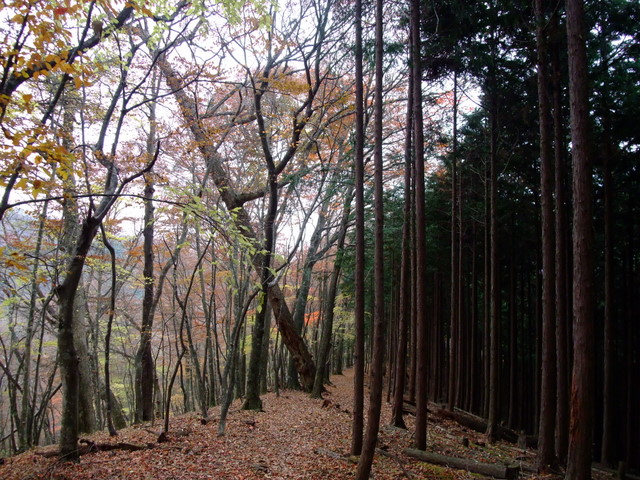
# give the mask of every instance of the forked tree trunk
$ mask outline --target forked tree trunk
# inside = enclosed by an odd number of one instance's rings
[[[185,92],[183,82],[165,58],[160,58],[158,62],[167,82],[180,106],[182,115],[187,122],[210,172],[223,202],[228,210],[234,212],[233,218],[238,231],[242,232],[247,239],[257,243],[257,237],[250,218],[244,207],[245,202],[260,196],[255,193],[244,195],[237,193],[233,188],[229,177],[224,168],[222,160],[214,145],[210,142],[209,137],[199,118],[195,103]],[[306,344],[301,336],[297,331],[293,322],[292,316],[280,287],[275,281],[268,289],[268,295],[279,331],[286,346],[292,356],[305,391],[311,391],[315,375],[315,365]],[[253,265],[258,275],[262,277],[264,256],[259,249],[252,259]],[[295,130],[299,136],[305,126],[301,126]],[[297,148],[298,142],[294,141],[292,145]]]
[[[63,399],[60,436],[60,456],[67,460],[77,460],[78,456],[79,413],[80,393],[80,382],[79,359],[74,340],[74,320],[76,295],[82,274],[85,260],[98,229],[100,221],[93,217],[89,217],[83,223],[63,282],[55,289],[60,311],[58,331],[58,346],[61,374],[63,381]]]

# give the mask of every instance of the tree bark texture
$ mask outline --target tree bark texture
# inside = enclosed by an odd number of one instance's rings
[[[552,154],[553,128],[551,116],[551,103],[549,97],[549,77],[547,52],[546,9],[546,0],[535,0],[536,33],[538,62],[537,71],[540,142],[542,226],[542,357],[540,414],[539,429],[538,469],[542,471],[555,464],[556,377],[555,306],[555,251],[553,197],[553,159]]]
[[[354,315],[355,331],[354,358],[354,391],[351,451],[351,455],[359,455],[362,449],[364,421],[364,397],[365,327],[365,291],[364,287],[365,273],[364,188],[364,98],[363,73],[362,7],[362,0],[355,0],[355,136],[355,166],[354,170],[355,206],[355,295]]]
[[[566,461],[568,442],[568,431],[569,417],[568,408],[569,354],[568,337],[569,339],[570,304],[567,300],[569,279],[569,273],[567,253],[568,249],[568,238],[566,186],[564,131],[563,125],[561,79],[560,64],[560,45],[559,38],[561,30],[559,24],[558,13],[554,12],[551,21],[553,42],[551,48],[552,83],[553,87],[553,108],[555,171],[555,228],[556,240],[555,249],[556,253],[555,258],[556,263],[555,300],[557,364],[556,421],[555,450],[558,461],[562,464]]]
[[[499,401],[500,397],[499,384],[500,362],[500,319],[501,311],[500,307],[499,272],[497,213],[498,154],[497,150],[498,122],[497,88],[496,79],[492,77],[490,81],[490,101],[489,114],[491,127],[490,132],[490,173],[489,200],[490,260],[490,287],[489,362],[488,416],[487,429],[486,434],[489,442],[493,442],[496,437],[499,411]]]
[[[366,429],[363,441],[363,447],[359,460],[356,475],[357,480],[365,480],[369,479],[377,442],[382,404],[384,370],[385,338],[385,304],[384,253],[384,209],[383,186],[383,55],[384,48],[383,35],[383,0],[377,0],[376,4],[375,55],[375,86],[374,109],[375,113],[374,134],[375,141],[374,152],[374,216],[375,220],[374,243],[374,296],[372,350],[370,384],[370,394]]]
[[[453,409],[460,391],[460,383],[462,370],[459,355],[462,351],[460,343],[462,338],[461,334],[460,295],[461,282],[460,275],[460,251],[458,247],[459,240],[458,203],[457,140],[457,73],[454,80],[453,145],[451,172],[451,271],[450,294],[450,329],[449,352],[448,391],[447,399],[449,411]]]
[[[56,289],[59,306],[58,347],[61,372],[63,383],[63,398],[60,437],[59,443],[61,457],[68,460],[77,460],[78,454],[80,376],[79,369],[79,359],[74,340],[74,321],[75,311],[74,304],[86,257],[97,232],[100,222],[92,217],[84,221],[63,282]]]
[[[608,466],[613,466],[615,450],[615,408],[617,397],[614,384],[615,372],[615,354],[616,350],[615,333],[614,244],[614,184],[612,163],[615,154],[611,138],[611,128],[609,91],[608,84],[602,89],[603,113],[603,172],[604,194],[604,317],[603,342],[604,370],[603,401],[602,436],[600,462]],[[602,60],[609,68],[609,62],[604,51],[601,54]]]
[[[587,480],[591,478],[591,467],[592,457],[595,374],[594,367],[594,318],[592,196],[592,161],[589,149],[589,115],[586,47],[585,43],[584,6],[582,0],[566,0],[568,55],[573,177],[573,209],[574,213],[573,232],[573,318],[574,352],[570,403],[571,407],[569,439],[569,454],[565,478],[572,480]]]
[[[411,291],[411,230],[412,220],[411,216],[412,182],[412,164],[413,106],[413,77],[409,76],[409,83],[406,121],[404,190],[402,243],[398,321],[398,336],[395,369],[395,382],[391,425],[401,428],[406,428],[402,415],[407,372],[407,354],[408,332],[410,321],[412,296]]]
[[[143,267],[144,289],[142,308],[142,316],[139,347],[136,354],[135,421],[140,422],[150,421],[154,418],[153,389],[155,370],[151,349],[151,342],[153,323],[153,306],[155,282],[154,277],[154,256],[153,252],[154,232],[154,207],[153,203],[154,187],[153,179],[145,177],[144,202],[145,212],[143,234],[143,247],[144,263]]]
[[[415,447],[423,451],[426,447],[427,441],[427,424],[428,380],[427,376],[428,360],[427,340],[428,334],[427,313],[426,243],[425,196],[424,141],[422,95],[422,86],[420,20],[420,4],[419,0],[413,0],[411,4],[411,38],[413,89],[415,188],[415,206],[416,296],[416,346],[417,350],[416,375],[416,403],[417,409],[415,427]]]

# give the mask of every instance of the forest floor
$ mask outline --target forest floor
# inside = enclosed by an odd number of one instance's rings
[[[137,451],[110,450],[84,454],[78,464],[64,463],[41,454],[54,450],[55,446],[40,448],[6,459],[0,469],[0,479],[110,480],[115,479],[156,480],[219,479],[350,479],[355,477],[356,459],[349,457],[351,430],[352,392],[352,371],[346,371],[345,375],[332,377],[334,385],[329,387],[324,400],[312,399],[302,392],[286,391],[262,396],[264,412],[241,411],[241,401],[236,401],[229,411],[225,437],[217,436],[219,408],[212,408],[209,413],[214,420],[203,426],[194,414],[172,417],[168,442],[157,443],[157,432],[162,430],[161,422],[123,429],[114,439],[104,432],[83,437],[97,443],[125,442],[150,447]],[[461,470],[455,470],[418,461],[404,455],[401,449],[412,446],[413,416],[406,415],[408,430],[387,427],[391,414],[390,405],[384,402],[379,440],[371,477],[377,479],[438,479],[445,480],[487,478]],[[437,453],[496,464],[533,466],[535,453],[507,443],[487,444],[483,435],[469,430],[450,420],[429,414],[428,450]],[[519,478],[550,479],[559,477],[539,475],[523,472]],[[468,439],[468,446],[463,445],[462,438]],[[596,473],[593,478],[608,478]]]

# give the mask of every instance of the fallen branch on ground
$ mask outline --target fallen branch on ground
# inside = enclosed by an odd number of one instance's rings
[[[412,479],[417,477],[411,472],[407,470],[402,459],[390,452],[377,448],[376,451],[377,454],[391,458],[395,460],[399,465],[403,471],[404,477]]]
[[[469,412],[456,408],[452,411],[443,408],[436,410],[435,414],[441,417],[450,419],[455,421],[459,424],[478,432],[483,433],[487,431],[487,421],[480,417]],[[526,444],[522,447],[536,448],[537,444],[537,437],[533,436],[522,436],[510,429],[502,425],[498,425],[497,432],[499,438],[511,443],[516,444],[520,441]]]
[[[101,451],[119,450],[132,451],[146,450],[154,447],[154,443],[140,444],[134,444],[125,442],[111,443],[98,443],[84,439],[79,440],[78,453],[79,455],[83,455],[94,452]],[[47,451],[37,452],[38,455],[48,458],[59,456],[59,450],[51,450]]]
[[[466,470],[470,472],[494,477],[500,479],[517,479],[520,469],[518,466],[508,466],[497,464],[486,464],[467,459],[452,457],[424,451],[418,450],[411,448],[407,448],[402,451],[406,455],[428,463],[446,466],[452,468]]]

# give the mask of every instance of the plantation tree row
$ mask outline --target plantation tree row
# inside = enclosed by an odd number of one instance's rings
[[[427,402],[436,402],[457,415],[476,415],[489,441],[521,435],[538,444],[538,469],[566,468],[566,479],[589,479],[591,461],[639,469],[638,325],[638,137],[633,121],[639,114],[637,4],[628,1],[506,2],[354,2],[307,0],[276,3],[256,2],[131,3],[120,9],[107,1],[55,5],[17,1],[3,8],[2,78],[0,82],[1,170],[0,444],[5,455],[57,441],[62,458],[77,459],[79,434],[105,428],[112,434],[130,424],[163,418],[166,433],[173,415],[194,410],[207,422],[210,407],[221,404],[220,435],[231,400],[242,396],[244,409],[260,409],[265,391],[298,387],[319,398],[330,375],[355,367],[352,454],[359,455],[358,478],[368,478],[380,421],[404,427],[407,402],[415,404],[415,447],[428,448]],[[364,372],[371,376],[369,413],[363,412]],[[383,400],[393,404],[393,418],[380,418]]]

